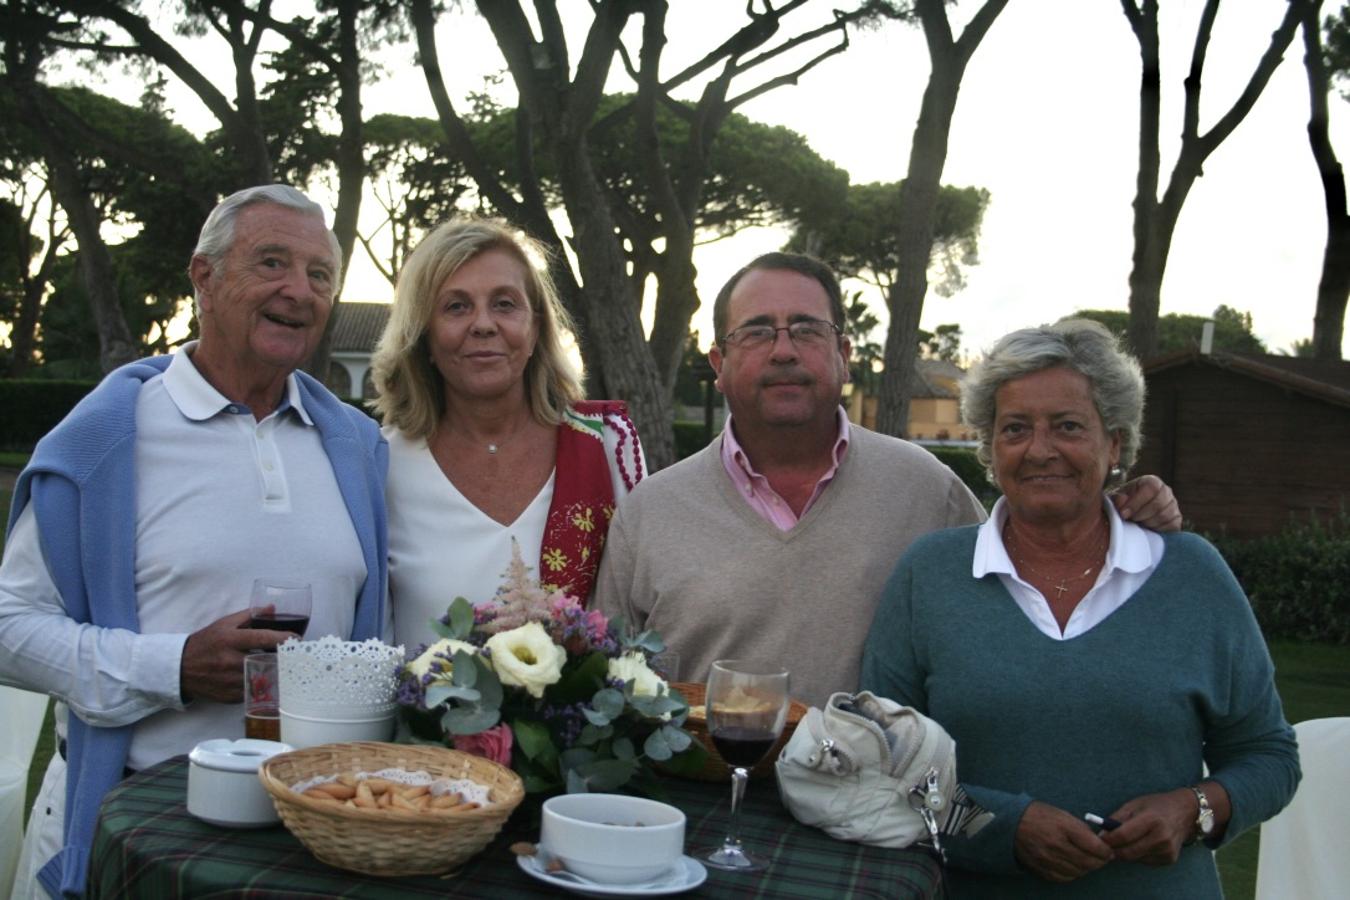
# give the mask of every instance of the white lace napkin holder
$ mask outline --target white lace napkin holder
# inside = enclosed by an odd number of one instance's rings
[[[313,641],[289,640],[277,647],[280,705],[283,711],[293,714],[328,719],[364,719],[393,713],[396,707],[394,700],[397,684],[396,669],[403,662],[404,650],[402,646],[389,646],[374,638],[362,642],[344,641],[331,635]]]

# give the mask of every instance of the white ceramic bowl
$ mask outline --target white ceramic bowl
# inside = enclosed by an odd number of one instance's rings
[[[579,793],[553,797],[543,804],[540,843],[547,853],[558,858],[570,872],[596,882],[607,884],[630,884],[649,880],[671,870],[683,854],[686,817],[678,808],[654,800],[617,794]]]
[[[280,821],[273,802],[256,773],[264,761],[274,755],[295,749],[284,743],[251,739],[216,739],[201,742],[189,754],[187,808],[191,814],[209,823],[224,827],[249,828],[264,827]]]
[[[361,741],[388,742],[393,736],[397,709],[383,710],[367,710],[347,716],[319,716],[294,713],[283,707],[279,710],[281,739],[298,750],[322,744]]]

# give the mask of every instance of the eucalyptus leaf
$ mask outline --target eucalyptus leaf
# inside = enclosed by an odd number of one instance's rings
[[[612,726],[606,725],[602,727],[598,727],[594,725],[585,725],[580,734],[579,743],[583,746],[589,747],[594,746],[602,741],[612,737],[614,730]]]
[[[646,718],[659,718],[664,715],[683,708],[682,704],[666,696],[635,696],[630,701],[633,709]]]
[[[476,681],[475,685],[482,694],[482,702],[484,706],[496,708],[501,707],[504,697],[504,691],[499,678],[490,666],[485,658],[479,654],[464,654],[472,660],[472,666],[476,672]],[[458,658],[460,654],[456,654],[456,665],[458,666]]]
[[[575,770],[568,770],[566,774],[567,793],[585,793],[589,791],[589,786],[587,780]]]
[[[574,772],[581,775],[591,791],[611,791],[625,785],[640,768],[636,760],[604,759],[594,761],[569,772],[569,779]]]
[[[455,684],[467,688],[474,688],[478,680],[479,670],[473,663],[473,658],[477,654],[471,654],[465,651],[460,650],[455,652],[452,658],[452,677]]]
[[[455,638],[456,635],[452,627],[440,621],[440,619],[432,619],[430,622],[430,627],[439,637],[449,639]]]
[[[524,719],[513,721],[512,726],[515,742],[525,757],[538,763],[551,767],[553,762],[557,757],[557,751],[553,744],[547,727],[540,723]]]
[[[594,651],[587,654],[579,660],[568,662],[559,681],[547,689],[546,694],[550,701],[559,705],[563,705],[588,701],[596,691],[604,686],[608,671],[608,658],[602,653]]]
[[[698,778],[708,757],[708,751],[701,742],[694,741],[685,752],[679,753],[669,760],[663,763],[663,769],[674,775],[691,778]]]
[[[674,753],[681,753],[691,745],[693,738],[689,733],[679,728],[666,725],[659,730],[668,745]]]
[[[605,688],[595,693],[590,702],[591,708],[612,720],[622,715],[626,703],[626,699],[623,693],[611,688]]]
[[[524,788],[529,793],[543,793],[550,792],[556,789],[560,785],[556,779],[538,774],[527,774],[521,776]]]
[[[636,749],[633,744],[631,739],[625,737],[621,737],[613,741],[611,748],[614,755],[617,759],[631,760],[636,758]]]
[[[581,709],[583,715],[591,725],[598,726],[604,726],[610,724],[611,718],[607,715],[588,707],[583,706]]]
[[[474,622],[474,609],[473,604],[463,597],[456,597],[450,604],[448,612],[452,632],[451,637],[462,640],[467,640],[471,633]]]
[[[430,709],[438,706],[449,699],[459,700],[475,705],[480,699],[480,692],[469,687],[463,687],[442,681],[438,681],[429,686],[425,693],[425,705]]]
[[[498,724],[500,717],[499,711],[495,709],[485,709],[475,706],[473,707],[455,707],[448,710],[442,720],[442,726],[447,733],[454,735],[476,734]]]
[[[644,754],[651,759],[657,761],[669,760],[675,753],[667,740],[663,729],[658,729],[650,734],[644,743]]]
[[[596,751],[589,749],[575,746],[562,752],[559,757],[561,768],[565,770],[571,770],[593,761],[597,758]]]
[[[656,654],[665,650],[666,646],[665,642],[657,632],[652,630],[648,630],[640,633],[632,640],[632,648],[644,650],[651,654]]]

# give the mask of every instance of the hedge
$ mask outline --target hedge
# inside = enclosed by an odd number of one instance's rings
[[[27,451],[68,413],[73,406],[96,386],[97,382],[79,380],[11,379],[0,379],[0,449]]]
[[[1344,512],[1327,523],[1318,520],[1294,522],[1279,534],[1255,539],[1238,539],[1225,534],[1205,535],[1219,550],[1245,590],[1265,637],[1350,645],[1350,515]]]

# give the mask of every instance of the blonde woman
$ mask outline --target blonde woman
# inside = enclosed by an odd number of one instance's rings
[[[456,595],[480,604],[492,597],[510,559],[513,539],[541,580],[585,599],[589,598],[614,503],[640,480],[646,469],[636,431],[621,402],[583,402],[579,382],[563,351],[562,332],[572,326],[544,267],[540,245],[498,221],[465,217],[438,226],[410,255],[399,278],[391,316],[372,361],[379,411],[391,449],[388,481],[390,592],[397,640],[411,649],[434,638],[428,622],[441,616]]]

